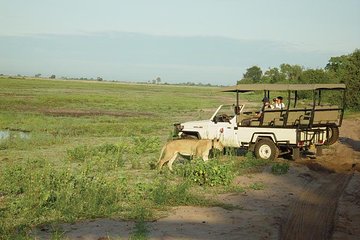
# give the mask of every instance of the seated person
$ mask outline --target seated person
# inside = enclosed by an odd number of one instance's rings
[[[275,109],[285,109],[285,104],[283,102],[283,98],[282,96],[278,96],[276,99],[276,101],[274,105]]]
[[[272,109],[276,109],[278,105],[278,99],[277,98],[273,98],[272,105]]]
[[[250,126],[251,121],[258,120],[256,121],[261,121],[263,116],[262,112],[263,114],[264,109],[271,109],[272,107],[272,105],[270,103],[268,98],[266,97],[265,97],[262,99],[263,105],[258,113],[252,118],[242,120],[241,125],[248,126]]]

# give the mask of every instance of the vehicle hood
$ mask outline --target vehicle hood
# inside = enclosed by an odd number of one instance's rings
[[[208,125],[211,121],[209,120],[202,120],[200,121],[192,121],[181,123],[181,125],[185,128],[201,128]]]

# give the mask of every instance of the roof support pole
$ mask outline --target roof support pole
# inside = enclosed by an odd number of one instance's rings
[[[288,110],[291,103],[291,92],[289,89],[288,94],[288,99],[287,108]]]
[[[342,101],[343,99],[341,106],[341,113],[339,123],[339,128],[342,124],[343,118],[345,107],[346,109],[346,89],[343,90],[343,94]]]
[[[317,91],[315,90],[313,90],[313,103],[311,115],[309,123],[309,127],[311,128],[313,124],[315,112],[316,100]]]
[[[236,94],[236,106],[239,107],[239,92],[237,89]]]

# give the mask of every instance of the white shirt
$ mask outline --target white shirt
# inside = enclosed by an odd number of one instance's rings
[[[275,109],[284,109],[285,108],[285,104],[283,103],[275,103]]]

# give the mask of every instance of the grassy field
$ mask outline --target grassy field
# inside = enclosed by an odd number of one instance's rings
[[[146,239],[147,230],[145,221],[156,219],[167,214],[169,207],[183,205],[206,206],[219,206],[230,210],[236,207],[212,200],[214,194],[226,192],[236,192],[246,190],[232,184],[233,178],[237,175],[246,174],[270,163],[255,159],[250,153],[241,158],[236,157],[230,152],[225,156],[219,156],[209,162],[195,161],[174,165],[175,173],[170,173],[166,168],[161,172],[155,169],[156,164],[162,145],[172,137],[173,123],[202,119],[208,119],[219,104],[233,104],[236,97],[232,94],[219,92],[221,88],[213,87],[197,87],[97,82],[10,78],[2,77],[0,84],[0,239],[33,239],[32,230],[45,225],[53,231],[53,239],[61,239],[61,229],[57,229],[57,223],[97,218],[116,218],[136,221],[132,239]],[[271,171],[275,174],[287,173],[289,167],[288,163],[272,163]],[[243,94],[242,99],[260,102],[260,94]],[[264,183],[248,187],[254,191],[264,188]],[[350,118],[354,113],[346,114]]]
[[[138,222],[133,238],[146,238],[146,228],[143,221],[154,219],[165,214],[168,207],[179,205],[190,205],[231,207],[203,197],[218,192],[242,190],[231,185],[231,180],[246,165],[232,161],[217,158],[208,165],[200,161],[179,166],[174,174],[165,170],[161,173],[154,169],[161,147],[172,135],[173,123],[197,119],[208,119],[219,104],[233,104],[235,97],[231,94],[219,93],[219,88],[211,87],[195,87],[75,81],[32,79],[0,78],[0,239],[26,239],[32,237],[31,232],[33,228],[46,224],[56,228],[56,223],[101,217],[111,217],[134,220]],[[264,164],[250,157],[248,164],[255,166]],[[54,238],[60,238],[58,232],[54,228]]]

